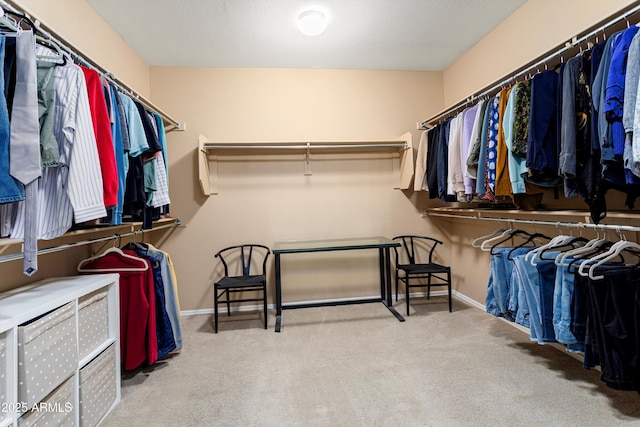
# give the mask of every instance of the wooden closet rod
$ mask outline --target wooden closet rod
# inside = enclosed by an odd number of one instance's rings
[[[24,15],[34,23],[37,31],[41,33],[59,46],[75,60],[90,68],[94,69],[110,82],[116,86],[118,90],[130,96],[150,110],[154,111],[161,116],[164,122],[166,131],[176,130],[180,129],[180,123],[151,102],[136,92],[124,83],[118,79],[104,67],[75,48],[70,48],[71,44],[58,34],[48,27],[35,15],[17,2],[12,0],[0,0],[0,6],[3,10],[7,10]]]
[[[39,256],[45,254],[53,253],[63,251],[69,249],[117,239],[124,237],[132,236],[145,233],[179,226],[181,223],[181,219],[176,219],[175,223],[159,225],[151,229],[142,229],[120,234],[115,234],[101,238],[91,239],[71,243],[38,250],[37,255]],[[0,257],[0,263],[18,260],[23,258],[24,253],[22,252],[1,256]]]
[[[549,226],[559,228],[594,229],[595,230],[611,230],[620,233],[624,231],[629,232],[640,232],[640,227],[635,226],[604,224],[595,224],[579,222],[557,222],[534,220],[526,220],[510,218],[503,218],[483,217],[479,215],[459,215],[435,212],[430,212],[426,209],[424,212],[424,216],[431,217],[440,217],[477,220],[492,221],[513,224],[524,224],[542,226]]]
[[[500,90],[508,85],[514,84],[520,78],[529,74],[559,58],[570,50],[575,48],[584,42],[602,33],[614,26],[628,20],[628,18],[640,11],[640,5],[629,6],[618,14],[615,18],[610,17],[601,21],[565,43],[557,46],[549,51],[510,73],[509,76],[496,81],[465,99],[424,121],[419,123],[420,129],[428,129],[438,122],[452,115],[459,112],[467,106],[472,104],[484,97],[489,97],[494,95]]]

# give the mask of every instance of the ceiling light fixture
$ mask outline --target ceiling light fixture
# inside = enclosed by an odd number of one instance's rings
[[[325,15],[321,12],[317,10],[306,10],[299,15],[298,20],[298,27],[302,33],[308,36],[316,36],[324,32],[326,28],[327,24]]]

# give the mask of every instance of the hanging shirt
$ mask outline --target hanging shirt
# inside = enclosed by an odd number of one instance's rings
[[[438,198],[444,201],[448,201],[447,192],[448,166],[448,146],[450,126],[452,119],[446,119],[444,122],[439,134],[438,151],[438,162],[437,160],[438,167],[437,171],[438,179]]]
[[[40,206],[38,218],[38,239],[53,239],[68,231],[74,220],[78,223],[106,217],[106,211],[104,206],[102,178],[89,107],[88,97],[83,74],[79,67],[68,61],[66,65],[55,67],[55,87],[57,104],[54,113],[53,129],[59,148],[61,167],[44,168],[38,195]],[[12,234],[12,238],[22,238],[21,225],[24,220],[24,209],[18,209]],[[38,45],[36,53],[47,55],[50,50]]]
[[[483,197],[486,193],[487,169],[487,157],[488,135],[488,127],[490,116],[490,105],[492,104],[492,100],[485,103],[484,116],[482,120],[482,126],[480,134],[480,144],[478,158],[476,189],[476,194]]]
[[[513,150],[513,143],[515,131],[514,123],[515,119],[515,109],[518,90],[517,90],[521,83],[519,83],[512,90],[509,95],[502,124],[504,136],[504,142],[507,149],[509,177],[511,184],[511,192],[514,194],[526,193],[525,181],[523,175],[527,173],[526,162],[526,158],[516,156]]]
[[[84,67],[80,67],[84,73],[86,82],[94,133],[98,150],[103,180],[104,198],[104,203],[106,207],[118,206],[118,179],[110,121],[99,75],[97,71]]]
[[[606,117],[605,111],[606,91],[609,69],[611,61],[611,56],[612,46],[616,44],[621,32],[618,32],[611,36],[607,41],[604,47],[598,69],[593,83],[592,92],[593,103],[597,113],[598,127],[598,138],[601,154],[601,162],[607,162],[615,161],[612,131],[610,124]]]
[[[531,113],[528,140],[526,166],[531,170],[527,180],[537,185],[553,187],[563,184],[558,175],[558,154],[557,103],[558,75],[556,71],[550,70],[536,74],[532,79],[531,86]]]
[[[414,175],[414,191],[421,191],[427,189],[426,184],[427,156],[427,131],[422,131],[420,139],[418,146],[417,156]]]
[[[467,161],[471,144],[472,134],[478,111],[478,105],[472,106],[474,107],[469,108],[463,112],[462,132],[460,156],[464,187],[464,194],[468,196],[473,195],[474,191],[474,183],[473,179],[465,175]],[[466,199],[470,201],[470,197]]]
[[[459,193],[464,193],[464,183],[462,171],[461,157],[460,155],[461,151],[462,137],[463,117],[464,113],[461,113],[452,120],[450,131],[450,137],[448,147],[448,159],[449,163],[448,170],[448,179],[447,194],[453,196],[457,199]]]
[[[488,134],[487,145],[485,189],[487,194],[485,196],[488,200],[495,201],[496,168],[497,166],[497,148],[499,125],[499,109],[500,95],[498,94],[491,102],[489,111]]]
[[[511,151],[518,157],[526,158],[527,152],[528,134],[530,117],[531,97],[531,80],[525,80],[517,85],[514,102],[513,138]]]
[[[625,134],[622,122],[623,114],[624,92],[625,77],[627,66],[627,60],[629,47],[634,37],[640,28],[636,26],[633,26],[623,31],[619,37],[618,42],[612,45],[611,60],[606,82],[604,112],[611,127],[614,150],[614,154],[619,155],[623,155],[624,151],[624,146]]]
[[[113,100],[112,105],[116,106],[113,111],[111,128],[114,146],[114,154],[118,177],[118,182],[117,203],[112,212],[111,221],[111,225],[118,225],[122,224],[122,218],[124,202],[124,198],[126,187],[126,177],[125,164],[127,155],[124,150],[123,139],[123,124],[121,121],[121,117],[118,113],[115,100],[119,98],[115,87],[110,84],[109,89],[111,94],[110,99]],[[126,121],[124,125],[126,128]]]
[[[442,130],[443,125],[442,123],[427,131],[427,155],[426,178],[427,187],[429,192],[429,199],[439,198],[438,191],[438,158],[440,134]]]
[[[508,160],[508,155],[510,150],[506,147],[503,127],[503,123],[506,111],[506,107],[512,88],[504,88],[500,94],[498,131],[497,152],[496,175],[496,179],[495,196],[509,196],[511,193],[511,187],[509,175]]]
[[[463,164],[465,171],[464,175],[466,178],[470,178],[474,180],[477,178],[478,168],[478,161],[480,153],[481,135],[483,125],[483,121],[487,104],[483,99],[477,104],[477,111],[471,133],[469,150],[467,158]],[[475,191],[475,181],[474,183],[474,193]]]

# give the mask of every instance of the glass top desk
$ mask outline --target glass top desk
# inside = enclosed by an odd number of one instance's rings
[[[290,241],[275,242],[272,250],[275,260],[276,316],[276,324],[275,331],[280,332],[282,324],[282,309],[289,309],[354,304],[376,302],[382,302],[401,323],[405,319],[392,307],[391,287],[390,248],[401,246],[398,242],[384,237],[364,237],[359,238],[328,239],[324,240]],[[350,300],[307,303],[298,303],[282,304],[282,291],[280,255],[285,254],[355,250],[373,250],[378,250],[379,254],[380,284],[380,297]]]

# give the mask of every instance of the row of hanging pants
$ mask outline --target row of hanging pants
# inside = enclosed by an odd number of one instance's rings
[[[555,263],[558,252],[543,253],[540,258],[526,257],[532,247],[520,248],[501,247],[492,249],[486,301],[486,311],[495,316],[504,318],[530,329],[530,340],[543,344],[555,342],[564,344],[569,351],[583,353],[583,366],[588,369],[600,366],[601,380],[614,389],[640,391],[640,266],[609,264],[597,268],[597,273],[601,279],[593,279],[585,275],[578,274],[578,266],[586,260],[569,258],[559,265]]]

